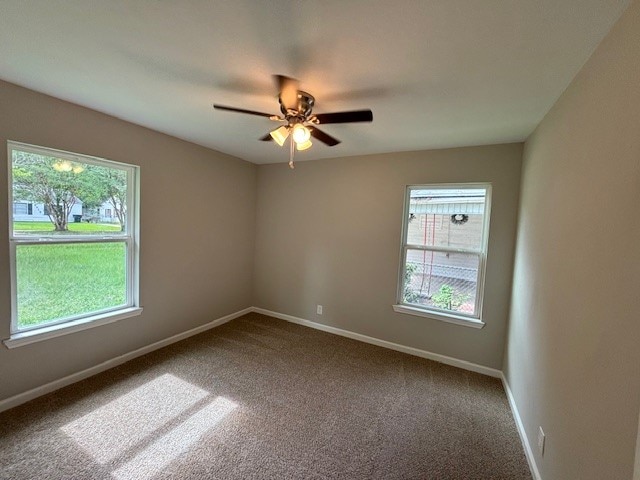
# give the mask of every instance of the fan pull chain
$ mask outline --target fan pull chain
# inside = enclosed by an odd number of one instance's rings
[[[292,170],[293,169],[295,168],[294,163],[294,154],[295,150],[294,145],[294,141],[291,135],[290,138],[290,155],[289,166]]]

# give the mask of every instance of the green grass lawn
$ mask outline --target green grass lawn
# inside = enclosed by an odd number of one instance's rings
[[[69,231],[66,233],[94,233],[115,232],[120,231],[120,224],[99,224],[82,222],[84,223],[72,223],[74,222],[68,224]],[[22,233],[27,234],[53,233],[64,234],[63,232],[55,232],[53,224],[47,221],[48,222],[14,222],[13,224],[14,232],[18,234]]]
[[[23,327],[45,323],[69,316],[92,312],[126,304],[126,246],[122,241],[112,243],[84,243],[43,245],[18,245],[16,253],[18,302],[18,326]],[[83,231],[105,231],[89,229],[95,224],[69,224],[88,229]],[[30,227],[33,222],[27,222]],[[106,226],[98,225],[101,229]]]

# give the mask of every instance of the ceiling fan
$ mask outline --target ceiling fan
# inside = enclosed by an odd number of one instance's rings
[[[279,122],[283,124],[259,139],[263,141],[275,141],[278,145],[283,146],[288,138],[290,139],[290,157],[289,166],[294,169],[293,158],[295,150],[305,150],[312,146],[311,136],[329,146],[336,146],[340,141],[317,128],[317,125],[360,122],[370,122],[374,119],[371,110],[361,110],[314,114],[312,113],[315,102],[315,98],[307,92],[299,90],[299,81],[283,75],[274,75],[277,85],[281,115],[274,115],[267,113],[215,104],[212,106],[216,109],[266,117],[273,121]]]

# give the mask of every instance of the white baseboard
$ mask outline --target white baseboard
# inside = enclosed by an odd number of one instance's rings
[[[257,307],[253,307],[252,311],[258,313],[288,321],[297,324],[334,334],[371,344],[401,352],[442,363],[497,378],[502,378],[502,371],[463,360],[427,351],[402,345],[330,326],[293,316],[272,311]]]
[[[200,326],[132,351],[76,373],[70,375],[0,401],[0,412],[4,411],[36,398],[97,374],[117,366],[138,357],[218,326],[253,311],[252,306],[217,319]]]
[[[501,374],[501,378],[517,428],[531,472],[534,480],[543,480],[539,472],[533,452],[516,404],[512,392],[504,374]]]

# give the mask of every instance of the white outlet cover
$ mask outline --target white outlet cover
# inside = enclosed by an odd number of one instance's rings
[[[317,313],[318,315],[322,315],[323,313],[323,306],[321,305],[317,305]]]
[[[542,427],[539,427],[538,436],[538,448],[541,456],[545,455],[544,454],[545,440],[546,437]]]

